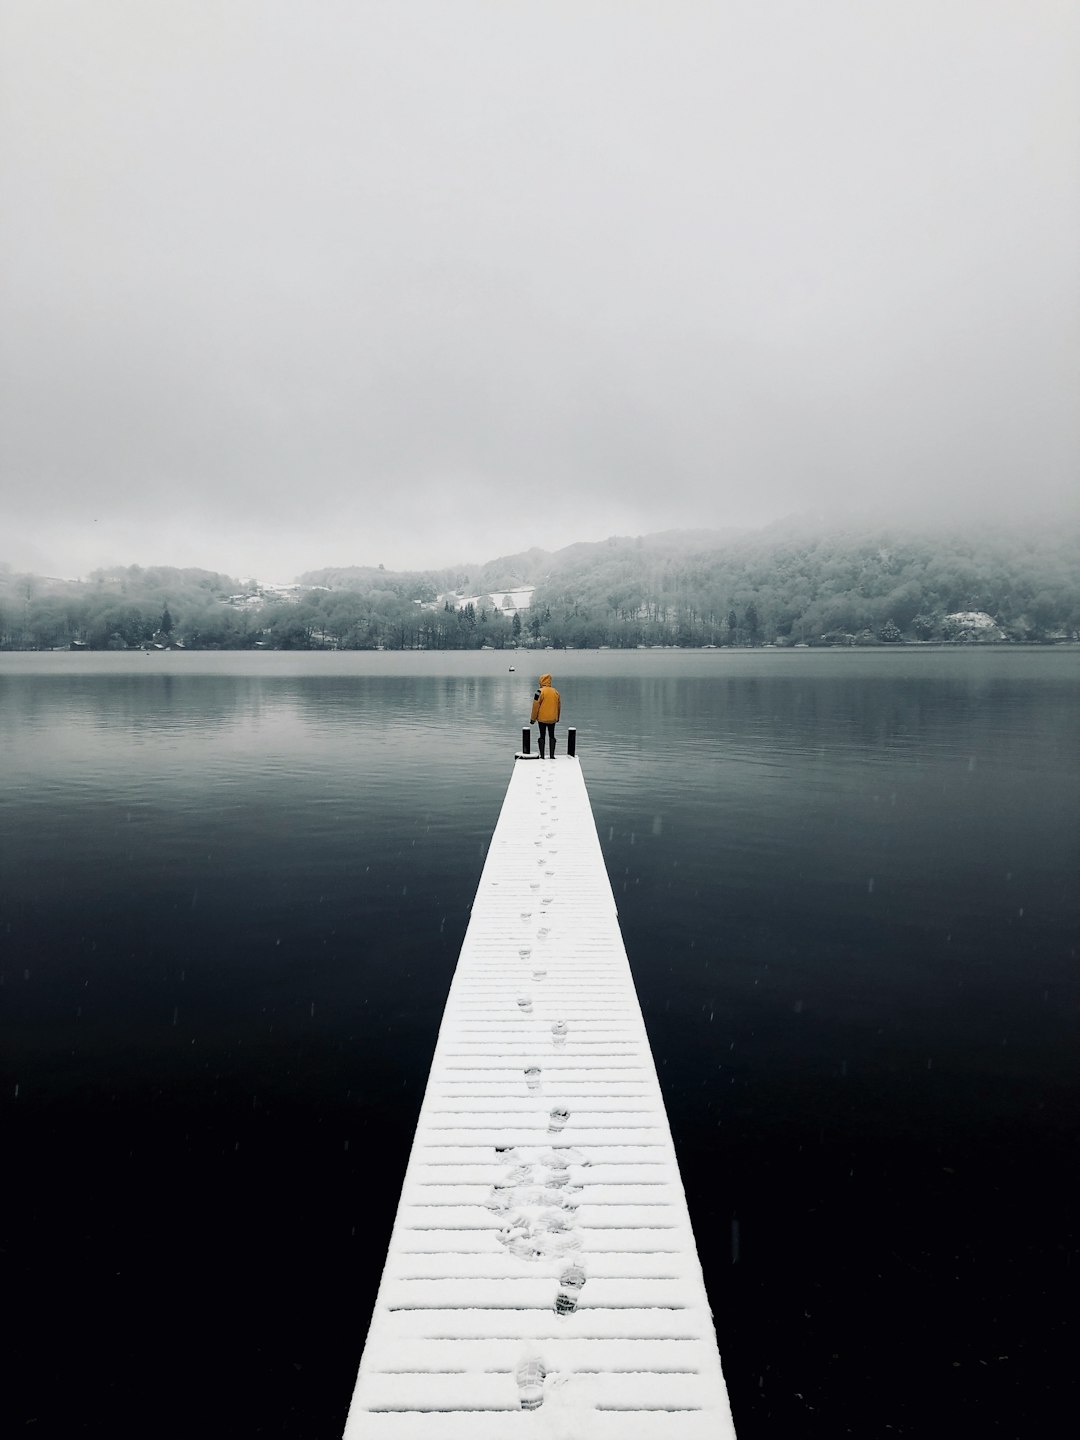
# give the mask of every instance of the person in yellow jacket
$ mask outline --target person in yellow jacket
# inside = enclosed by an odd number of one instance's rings
[[[540,758],[545,758],[545,737],[550,738],[549,750],[551,758],[555,758],[555,724],[559,721],[561,710],[561,698],[559,693],[552,685],[552,678],[549,673],[539,676],[539,688],[534,695],[530,723],[537,723],[539,727],[538,746]]]

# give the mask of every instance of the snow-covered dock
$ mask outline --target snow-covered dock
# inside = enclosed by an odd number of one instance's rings
[[[516,1435],[591,1440],[726,1440],[734,1434],[716,1340],[666,1115],[579,762],[562,754],[555,760],[518,758],[492,841],[448,999],[345,1432],[346,1440],[507,1440]]]

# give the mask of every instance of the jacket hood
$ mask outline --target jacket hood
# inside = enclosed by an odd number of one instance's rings
[[[541,687],[550,686],[552,682],[552,678],[550,674],[542,674],[539,678],[539,684]]]

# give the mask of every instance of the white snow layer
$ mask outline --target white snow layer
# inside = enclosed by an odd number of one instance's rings
[[[734,1433],[716,1340],[668,1124],[581,771],[575,758],[516,764],[489,852],[445,1012],[346,1428],[345,1440],[507,1440],[518,1433],[556,1440],[733,1440]]]

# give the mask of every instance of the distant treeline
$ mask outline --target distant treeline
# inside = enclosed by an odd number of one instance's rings
[[[775,527],[748,536],[670,534],[575,545],[556,553],[533,550],[469,571],[395,572],[363,567],[312,572],[291,598],[205,570],[134,566],[98,572],[85,582],[63,582],[0,571],[0,647],[8,649],[123,649],[151,645],[179,645],[194,649],[385,648],[476,649],[535,644],[559,647],[830,645],[928,642],[1055,642],[1080,639],[1080,532],[1073,524],[1006,531],[978,526],[932,535],[876,528],[844,533]],[[507,619],[483,600],[460,610],[444,598],[448,590],[481,595],[535,584],[534,606]]]

